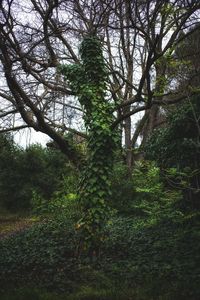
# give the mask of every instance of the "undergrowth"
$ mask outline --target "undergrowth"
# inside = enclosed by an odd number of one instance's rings
[[[144,300],[154,299],[181,300],[185,299],[196,300],[200,298],[199,284],[200,280],[200,254],[199,215],[195,214],[177,221],[167,220],[153,225],[128,217],[113,217],[107,227],[107,238],[103,246],[100,250],[100,257],[91,259],[81,254],[79,242],[79,236],[74,227],[72,221],[67,218],[62,217],[35,225],[25,231],[16,234],[0,241],[0,284],[2,293],[25,286],[31,290],[37,288],[62,295],[67,295],[65,299],[92,299],[122,299],[126,299],[126,291],[129,291],[127,299]],[[52,299],[43,297],[38,295],[35,299]],[[24,299],[22,297],[13,299]],[[0,299],[10,299],[5,297]]]

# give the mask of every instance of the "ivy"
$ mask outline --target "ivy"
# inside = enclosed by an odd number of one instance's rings
[[[104,62],[100,40],[95,36],[88,36],[83,39],[80,49],[81,64],[69,65],[63,65],[59,68],[61,72],[65,77],[74,93],[78,97],[79,101],[85,112],[84,119],[89,138],[87,146],[88,152],[87,163],[82,173],[82,177],[80,185],[79,196],[80,204],[83,212],[83,216],[76,227],[82,231],[84,239],[83,248],[94,252],[98,251],[100,245],[104,238],[104,228],[111,212],[109,208],[109,201],[111,194],[111,186],[110,177],[113,165],[113,157],[116,141],[116,134],[112,131],[111,126],[113,121],[112,104],[106,98],[106,85],[107,73]]]

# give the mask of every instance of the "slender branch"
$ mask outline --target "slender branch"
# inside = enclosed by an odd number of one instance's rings
[[[2,118],[8,115],[17,113],[18,111],[18,109],[13,109],[13,110],[6,112],[0,114],[0,118]]]
[[[9,128],[1,129],[0,128],[0,133],[2,133],[14,131],[18,131],[22,129],[24,129],[30,127],[27,125],[21,125],[19,126]]]
[[[77,110],[83,113],[84,113],[84,110],[79,107],[71,105],[66,103],[62,103],[61,101],[55,100],[54,102],[58,104],[60,104],[67,107]]]
[[[119,123],[120,123],[127,118],[141,111],[143,111],[150,108],[153,105],[146,106],[148,105],[143,105],[145,106],[141,106],[132,110],[126,114],[123,115],[116,119],[112,125],[111,124],[111,129],[115,129]]]

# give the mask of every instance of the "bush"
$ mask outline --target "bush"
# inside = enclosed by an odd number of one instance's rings
[[[166,220],[177,218],[183,216],[179,208],[178,210],[177,203],[182,199],[182,195],[181,191],[177,189],[173,189],[165,185],[163,176],[160,169],[155,162],[149,161],[141,161],[136,164],[133,172],[134,196],[134,200],[132,204],[132,209],[137,216],[143,217],[146,223],[152,223],[157,222],[161,220],[168,219]]]
[[[18,147],[13,141],[11,137],[6,135],[7,136],[1,136],[0,143],[0,167],[1,171],[0,176],[0,206],[8,209],[12,211],[21,210],[29,211],[31,207],[31,203],[32,195],[37,195],[46,201],[53,197],[53,194],[57,191],[63,189],[63,178],[65,178],[65,190],[68,189],[68,193],[72,193],[71,189],[74,188],[77,174],[73,169],[71,165],[69,165],[64,155],[56,150],[43,148],[39,145],[32,145],[25,150]]]
[[[46,215],[54,215],[56,216],[60,214],[65,215],[71,213],[71,217],[75,218],[75,216],[80,215],[79,212],[79,208],[80,210],[77,200],[77,195],[72,193],[71,193],[64,195],[63,194],[59,192],[55,192],[53,197],[49,200],[47,200],[43,198],[35,192],[33,192],[32,199],[32,212],[37,215],[40,215],[44,217]]]
[[[20,176],[21,156],[22,151],[14,142],[11,135],[5,134],[0,134],[0,171],[1,169],[0,176],[0,206],[7,209],[10,208],[16,208],[20,204],[22,208],[27,207],[27,199],[24,199],[22,189],[18,187],[22,185],[22,181]]]

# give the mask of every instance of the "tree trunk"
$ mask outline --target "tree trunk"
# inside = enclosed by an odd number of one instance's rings
[[[132,166],[132,151],[131,134],[131,119],[130,117],[126,119],[124,125],[125,141],[126,160],[126,164],[127,164],[129,170],[131,170]]]
[[[86,165],[82,173],[82,178],[79,191],[79,201],[83,214],[77,225],[77,229],[81,230],[83,248],[88,254],[92,254],[98,253],[98,250],[104,238],[104,231],[105,225],[108,220],[110,214],[109,201],[111,194],[110,176],[112,172],[113,164],[113,156],[115,148],[115,134],[112,130],[112,125],[114,117],[112,111],[112,106],[107,100],[105,96],[106,86],[106,75],[104,61],[100,42],[96,36],[89,36],[84,38],[80,49],[81,61],[81,65],[66,65],[60,69],[71,83],[71,88],[78,97],[79,101],[85,112],[84,119],[88,134],[87,155]]]
[[[142,142],[142,146],[144,145],[154,129],[155,128],[158,121],[159,115],[159,106],[157,105],[153,105],[149,110],[144,113],[147,115],[147,120],[142,131],[142,137],[143,135]]]

